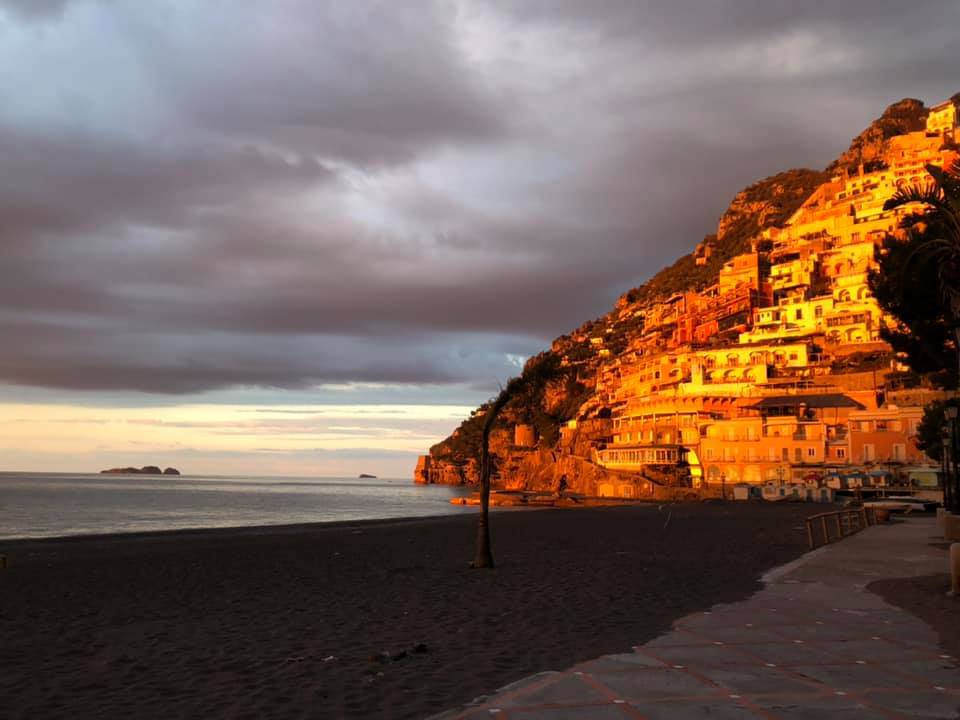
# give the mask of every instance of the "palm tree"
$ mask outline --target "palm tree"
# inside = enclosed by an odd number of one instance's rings
[[[907,231],[914,249],[908,257],[908,263],[917,255],[922,260],[932,263],[936,268],[940,296],[945,312],[952,321],[955,349],[957,353],[958,373],[960,373],[960,158],[956,158],[948,169],[930,165],[926,168],[932,179],[924,186],[903,186],[884,205],[884,210],[892,210],[915,204],[923,205],[923,211],[905,217],[900,226]]]

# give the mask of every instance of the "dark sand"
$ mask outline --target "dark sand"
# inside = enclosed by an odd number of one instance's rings
[[[869,584],[868,589],[876,593],[889,603],[899,607],[921,619],[938,632],[941,646],[954,657],[960,657],[960,599],[947,595],[951,585],[951,579],[948,573],[923,576],[878,580]]]
[[[672,620],[699,609],[749,596],[763,570],[795,558],[806,550],[802,519],[814,510],[807,504],[698,504],[623,508],[497,512],[492,519],[496,570],[471,570],[474,516],[338,525],[0,543],[11,567],[0,571],[0,713],[4,718],[351,717],[416,718],[436,713],[537,671],[563,668],[601,654],[624,651],[667,630]],[[381,663],[370,658],[384,651],[407,656]],[[410,652],[422,642],[427,652]]]

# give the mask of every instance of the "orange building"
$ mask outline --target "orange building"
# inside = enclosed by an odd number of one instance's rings
[[[742,285],[758,289],[761,275],[761,264],[760,253],[754,252],[736,256],[724,264],[719,274],[719,291],[721,295],[731,291]]]
[[[887,405],[879,409],[851,412],[848,420],[850,440],[850,462],[858,464],[883,463],[932,464],[932,461],[916,445],[917,428],[923,416],[923,407],[900,407],[893,405]]]
[[[740,406],[740,416],[712,421],[702,426],[698,456],[703,466],[703,475],[709,485],[742,482],[756,484],[767,481],[787,482],[804,479],[809,475],[821,474],[831,452],[844,437],[847,415],[865,407],[845,394],[820,393],[764,397]]]

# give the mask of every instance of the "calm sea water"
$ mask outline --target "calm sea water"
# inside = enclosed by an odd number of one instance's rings
[[[422,516],[461,513],[477,509],[450,504],[450,498],[470,492],[460,488],[414,485],[409,479],[297,478],[126,476],[75,474],[0,473],[0,538],[32,538],[90,534],[301,523]]]

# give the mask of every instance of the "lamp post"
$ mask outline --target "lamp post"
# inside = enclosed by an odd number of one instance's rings
[[[952,499],[950,491],[951,486],[950,477],[950,460],[949,456],[950,444],[949,431],[945,426],[943,429],[941,462],[942,466],[941,476],[942,480],[943,500],[944,509],[948,511],[952,505]]]
[[[957,458],[957,427],[958,407],[955,405],[950,405],[943,410],[948,423],[950,438],[949,448],[950,452],[950,503],[946,511],[953,513],[957,513],[957,491],[958,473]]]
[[[721,486],[722,500],[726,501],[726,494],[725,487],[726,477],[725,473],[721,473]]]

